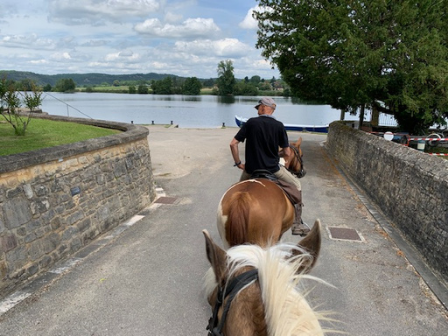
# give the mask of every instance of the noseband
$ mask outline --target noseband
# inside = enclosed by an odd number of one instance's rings
[[[233,300],[238,293],[247,285],[254,281],[258,280],[258,269],[254,269],[243,273],[239,275],[232,279],[228,285],[224,288],[218,287],[217,299],[213,310],[213,314],[209,321],[207,328],[209,336],[223,336],[222,331],[230,306]],[[218,312],[223,303],[225,299],[227,299],[221,319],[218,325]]]

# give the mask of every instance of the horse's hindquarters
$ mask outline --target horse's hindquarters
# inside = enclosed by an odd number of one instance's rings
[[[284,232],[291,227],[294,217],[294,207],[285,195],[283,191],[276,183],[266,179],[250,179],[236,184],[229,188],[222,198],[218,208],[217,219],[218,230],[225,246],[233,246],[248,243],[264,246],[271,243],[276,243]]]

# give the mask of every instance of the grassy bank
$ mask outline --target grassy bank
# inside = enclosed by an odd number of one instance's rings
[[[0,119],[0,156],[26,152],[39,149],[61,145],[114,134],[121,132],[117,130],[109,129],[69,122],[56,121],[40,119],[32,119],[29,124],[25,136],[16,136],[11,125]]]

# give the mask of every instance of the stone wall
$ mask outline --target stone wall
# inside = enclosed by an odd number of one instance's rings
[[[393,222],[410,242],[418,249],[427,262],[444,280],[448,281],[448,161],[384,139],[347,126],[342,122],[333,122],[330,126],[326,147],[337,163],[353,179]]]
[[[50,268],[56,262],[76,252],[98,236],[128,219],[150,204],[154,200],[155,192],[148,141],[148,129],[140,126],[94,120],[59,117],[39,114],[36,117],[75,122],[122,130],[122,133],[67,145],[60,146],[14,155],[0,156],[0,297],[4,296],[18,285]]]

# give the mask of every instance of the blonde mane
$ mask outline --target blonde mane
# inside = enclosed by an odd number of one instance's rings
[[[229,278],[242,267],[250,266],[259,269],[259,281],[262,295],[262,299],[265,309],[265,315],[269,336],[298,336],[325,335],[318,321],[327,319],[322,314],[313,310],[306,300],[306,295],[298,289],[298,283],[304,278],[324,282],[313,276],[302,274],[297,275],[296,271],[305,260],[310,258],[309,254],[302,254],[296,257],[292,257],[292,251],[301,249],[295,245],[283,243],[264,249],[256,245],[241,245],[233,247],[227,251],[229,272]],[[205,278],[206,295],[208,295],[217,287],[213,271],[211,267]]]

